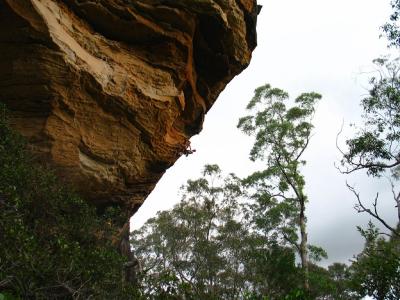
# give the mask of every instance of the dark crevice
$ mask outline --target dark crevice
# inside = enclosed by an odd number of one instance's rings
[[[241,2],[242,1],[236,1],[236,2],[244,13],[244,17],[246,25],[246,41],[248,46],[250,50],[254,50],[257,45],[257,34],[256,30],[257,20],[258,15],[263,7],[261,5],[257,5],[255,0],[254,0],[253,9],[251,13],[246,13],[246,9]]]
[[[195,102],[195,99],[193,93],[192,88],[188,83],[184,88],[184,95],[186,103],[185,104],[185,108],[182,114],[182,118],[184,119],[184,128],[182,128],[186,136],[192,136],[199,133],[201,131],[205,113],[203,109],[199,104]]]
[[[174,40],[155,31],[139,21],[122,6],[121,9],[117,9],[107,2],[79,1],[80,3],[74,0],[66,0],[65,2],[76,14],[87,22],[92,28],[96,32],[111,40],[122,42],[131,45],[152,45],[155,43],[167,43]]]
[[[194,38],[194,57],[197,74],[204,80],[211,89],[215,85],[223,80],[226,76],[230,74],[230,64],[229,59],[226,53],[230,53],[225,48],[221,37],[226,37],[228,33],[222,22],[213,16],[207,15],[199,16],[199,21]]]
[[[91,149],[82,141],[81,141],[78,147],[80,152],[87,156],[91,159],[95,161],[97,161],[103,164],[112,165],[114,165],[115,161],[116,160],[111,159],[107,159],[91,151]]]

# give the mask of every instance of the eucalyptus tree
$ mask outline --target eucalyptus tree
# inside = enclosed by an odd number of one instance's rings
[[[145,297],[153,299],[263,299],[282,299],[299,287],[299,271],[295,263],[295,254],[292,248],[273,243],[252,229],[247,215],[246,196],[243,191],[241,180],[232,174],[222,178],[219,168],[214,165],[206,165],[201,178],[194,180],[188,180],[182,189],[182,201],[171,210],[160,212],[140,229],[132,233],[132,244],[135,254],[142,263],[142,290]]]
[[[342,152],[341,166],[340,171],[346,174],[361,170],[365,170],[369,176],[376,177],[385,176],[389,178],[395,207],[397,207],[398,222],[400,222],[400,191],[398,187],[398,181],[400,177],[400,67],[399,58],[392,60],[385,58],[381,58],[374,61],[378,68],[376,75],[370,78],[370,83],[371,87],[367,96],[361,102],[361,106],[363,111],[362,118],[362,123],[356,127],[357,131],[354,136],[346,140],[347,150],[338,149]],[[348,187],[355,196],[357,200],[356,208],[358,212],[366,212],[381,223],[394,234],[399,236],[398,228],[391,225],[379,215],[378,208],[378,200],[379,194],[376,194],[373,204],[373,209],[368,208],[362,201],[359,194],[352,186],[348,185]]]
[[[225,178],[221,178],[221,171],[217,165],[206,165],[201,178],[194,180],[188,180],[186,185],[182,187],[182,201],[169,211],[160,212],[155,218],[149,220],[144,227],[132,233],[132,245],[137,256],[143,265],[143,287],[145,292],[149,297],[166,299],[176,296],[183,296],[189,299],[239,299],[243,293],[246,286],[243,270],[243,259],[242,255],[247,246],[247,235],[246,222],[241,217],[239,201],[242,195],[240,181],[235,175],[231,174]]]
[[[347,149],[343,150],[338,147],[342,154],[340,172],[347,174],[362,170],[366,171],[369,176],[374,177],[389,177],[394,203],[397,208],[398,227],[391,225],[378,214],[378,202],[379,194],[377,193],[373,201],[373,208],[364,205],[359,193],[351,186],[346,184],[358,201],[355,207],[358,212],[365,212],[386,227],[392,234],[400,236],[398,225],[400,224],[400,190],[398,184],[400,177],[400,56],[394,59],[383,57],[373,60],[377,70],[369,80],[370,85],[368,95],[361,100],[362,116],[362,122],[358,125],[353,125],[357,130],[354,136],[346,140]],[[382,29],[388,40],[388,46],[399,49],[400,45],[400,0],[391,0],[392,13]]]
[[[367,95],[361,100],[362,116],[362,123],[355,125],[356,133],[346,140],[346,149],[342,150],[338,147],[342,154],[341,166],[339,170],[343,173],[347,174],[359,171],[365,171],[367,175],[373,178],[384,176],[389,179],[394,205],[397,211],[397,224],[393,225],[382,217],[378,211],[379,192],[374,196],[372,208],[365,204],[358,191],[347,183],[347,186],[354,195],[357,201],[355,207],[358,212],[365,212],[389,230],[389,234],[385,233],[386,237],[382,236],[382,232],[370,221],[367,229],[357,228],[366,241],[363,251],[357,255],[349,270],[351,271],[353,289],[361,297],[368,295],[378,299],[400,299],[400,248],[399,244],[400,234],[400,190],[399,186],[400,172],[400,58],[390,59],[386,57],[382,57],[373,61],[376,66],[376,71],[369,81],[370,87]],[[391,4],[393,11],[388,22],[383,27],[383,31],[387,36],[390,47],[400,48],[400,0],[392,0]]]
[[[250,115],[243,117],[239,120],[238,127],[247,135],[254,136],[255,140],[250,153],[250,160],[263,162],[263,169],[250,175],[244,182],[251,190],[252,197],[255,201],[254,210],[254,220],[257,226],[273,239],[281,238],[284,242],[289,244],[296,249],[300,257],[303,274],[303,285],[305,290],[309,290],[309,276],[308,268],[309,264],[306,211],[307,197],[305,191],[305,180],[300,168],[306,163],[302,156],[310,142],[313,126],[311,122],[314,115],[316,103],[322,96],[314,92],[302,94],[290,103],[288,93],[282,90],[266,84],[256,89],[253,97],[246,108],[250,111]],[[311,250],[321,250],[315,247]],[[298,235],[300,231],[300,242]],[[324,251],[319,252],[325,255]]]

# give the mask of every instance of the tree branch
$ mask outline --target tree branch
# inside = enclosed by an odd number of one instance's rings
[[[292,245],[295,246],[295,247],[299,254],[301,253],[301,251],[300,247],[296,242],[291,239],[283,232],[282,231],[283,238]]]
[[[398,166],[400,166],[400,160],[396,160],[396,161],[390,164],[378,163],[365,163],[359,162],[357,163],[351,160],[347,160],[349,159],[346,160],[348,164],[353,166],[355,167],[349,168],[348,168],[344,171],[340,169],[338,170],[343,174],[349,174],[354,172],[358,170],[373,168],[389,169]]]
[[[291,187],[296,195],[296,196],[299,201],[303,201],[303,197],[301,197],[300,193],[297,188],[287,174],[283,167],[279,161],[279,157],[277,160],[276,158],[276,162],[280,170],[284,176],[287,182]]]
[[[387,224],[385,220],[380,217],[378,212],[377,209],[377,203],[379,195],[379,193],[377,193],[374,201],[373,207],[374,205],[374,211],[364,206],[360,198],[360,194],[350,185],[346,182],[346,185],[349,190],[353,193],[356,198],[358,202],[354,207],[358,213],[366,212],[367,213],[371,216],[377,220],[385,227],[395,235],[399,237],[400,237],[400,233],[394,228]]]
[[[310,135],[308,135],[306,139],[306,143],[305,144],[302,148],[298,155],[296,156],[295,161],[298,161],[301,156],[302,155],[309,144],[310,140]]]

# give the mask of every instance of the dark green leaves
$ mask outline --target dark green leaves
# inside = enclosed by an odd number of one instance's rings
[[[108,211],[105,216],[98,216],[95,208],[60,183],[52,172],[38,165],[26,149],[24,140],[8,126],[4,105],[0,105],[0,265],[0,289],[3,296],[7,299],[62,299],[92,298],[125,299],[132,297],[134,290],[121,284],[121,270],[125,260],[111,243],[111,236],[115,235],[117,228],[113,225],[121,215],[121,211]]]
[[[352,271],[352,281],[353,287],[358,293],[362,297],[367,295],[372,296],[376,299],[399,299],[400,295],[400,240],[396,237],[391,237],[389,240],[379,236],[379,230],[370,222],[367,229],[358,228],[365,240],[365,245],[364,249],[360,254],[356,256],[350,270]]]
[[[277,299],[281,299],[298,286],[297,274],[298,270],[295,264],[295,255],[292,249],[280,245],[273,239],[268,239],[265,235],[254,229],[253,218],[247,218],[251,213],[246,204],[241,180],[232,173],[223,178],[217,165],[208,165],[204,167],[203,177],[195,180],[189,180],[182,190],[184,200],[169,211],[162,212],[145,224],[143,228],[132,234],[132,243],[136,254],[143,263],[144,274],[142,284],[146,297],[154,299],[175,299],[179,298],[194,299],[242,299],[250,295],[255,299]],[[291,213],[292,207],[282,203],[288,207],[269,212],[272,218],[279,220],[283,210],[287,214]],[[290,237],[296,234],[288,229],[287,233]]]
[[[358,127],[358,131],[353,138],[348,139],[346,142],[348,149],[343,155],[342,164],[344,173],[350,173],[357,170],[365,169],[369,175],[378,176],[382,175],[385,170],[393,168],[400,164],[400,70],[399,59],[391,61],[385,58],[381,58],[374,61],[379,67],[378,75],[370,79],[371,87],[369,92],[369,96],[363,99],[361,103],[363,110],[363,122],[362,126]]]
[[[256,89],[254,96],[247,107],[252,113],[251,115],[241,118],[238,124],[238,128],[248,135],[255,135],[256,139],[250,155],[251,160],[262,159],[274,156],[273,160],[279,157],[280,160],[297,160],[299,155],[307,145],[311,132],[312,127],[311,122],[314,112],[314,104],[322,97],[316,93],[305,93],[301,95],[295,100],[295,104],[288,108],[285,103],[288,99],[289,95],[285,92],[279,89],[273,88],[267,84]]]
[[[256,89],[254,96],[247,107],[251,114],[239,120],[238,127],[246,134],[254,136],[255,140],[249,157],[253,161],[259,160],[265,162],[264,168],[250,175],[243,181],[247,188],[251,198],[254,202],[251,206],[254,227],[271,240],[282,245],[293,247],[298,253],[301,258],[304,289],[309,291],[306,221],[305,210],[307,198],[304,192],[305,181],[300,169],[305,163],[301,158],[309,143],[313,126],[311,122],[314,114],[314,106],[322,96],[316,93],[303,93],[294,101],[290,102],[288,93],[267,84]],[[326,254],[320,248],[312,247],[314,258],[319,259]]]
[[[399,23],[400,19],[400,0],[391,0],[391,4],[393,11],[390,17],[390,21],[385,24],[382,28],[387,37],[389,41],[389,46],[400,47],[400,27]]]
[[[289,97],[288,93],[280,89],[276,88],[272,88],[269,84],[265,84],[264,86],[261,86],[254,90],[254,96],[251,100],[247,106],[247,109],[251,109],[255,107],[258,104],[262,104],[262,102],[267,101],[271,101],[272,99],[276,99],[280,101],[282,101],[288,98]]]

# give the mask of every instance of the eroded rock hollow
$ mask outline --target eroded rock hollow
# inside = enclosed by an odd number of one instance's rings
[[[0,0],[0,101],[5,102],[11,112],[13,126],[27,138],[33,150],[42,160],[51,164],[65,180],[72,183],[85,196],[99,205],[120,204],[131,214],[135,212],[163,174],[185,151],[189,145],[189,138],[201,130],[204,116],[229,81],[249,64],[252,51],[256,45],[255,25],[258,7],[255,0],[21,0]]]

